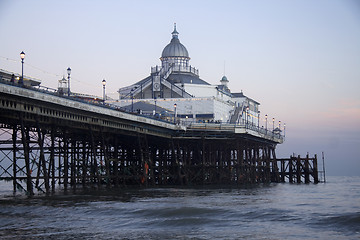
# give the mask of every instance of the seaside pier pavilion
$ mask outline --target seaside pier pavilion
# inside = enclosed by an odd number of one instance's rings
[[[211,84],[200,78],[198,69],[190,65],[190,57],[187,49],[180,41],[178,32],[174,24],[171,41],[163,50],[160,58],[161,62],[160,66],[151,67],[151,71],[149,76],[129,86],[118,89],[119,99],[110,102],[131,111],[136,111],[164,118],[174,117],[178,122],[193,123],[225,123],[236,124],[245,123],[260,126],[260,119],[259,102],[256,101],[244,95],[243,92],[232,92],[228,86],[229,81],[226,76],[222,77],[218,85]]]
[[[190,58],[187,49],[180,43],[179,35],[175,25],[170,43],[163,50],[161,56],[161,66],[152,67],[149,76],[131,85],[118,89],[119,99],[113,100],[68,92],[64,94],[66,87],[66,79],[61,80],[62,85],[57,89],[44,88],[39,81],[24,77],[28,84],[21,84],[17,81],[12,81],[12,74],[6,71],[0,71],[0,180],[12,181],[15,191],[21,189],[30,194],[34,194],[34,189],[48,193],[55,190],[60,184],[60,188],[96,186],[129,186],[231,184],[290,181],[309,182],[311,175],[317,183],[317,166],[316,159],[308,158],[277,159],[275,151],[277,144],[283,143],[284,139],[280,125],[271,129],[260,126],[260,118],[259,103],[240,92],[232,92],[228,86],[229,80],[223,75],[219,85],[212,85],[199,77],[199,71],[189,64]]]

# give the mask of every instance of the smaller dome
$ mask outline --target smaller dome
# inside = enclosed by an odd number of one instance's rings
[[[226,82],[224,81],[229,82],[226,76],[223,76],[221,80],[222,81],[223,81]]]

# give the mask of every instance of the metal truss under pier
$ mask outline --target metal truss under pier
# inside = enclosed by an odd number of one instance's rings
[[[215,128],[208,127],[204,128],[180,126],[124,112],[104,106],[80,102],[73,99],[41,91],[0,83],[0,179],[12,181],[14,190],[23,189],[31,196],[36,191],[49,193],[55,190],[59,184],[65,189],[83,186],[174,185],[225,184],[242,184],[246,183],[294,181],[296,175],[296,182],[318,182],[316,157],[303,159],[296,165],[294,159],[276,159],[275,146],[283,141],[282,137],[245,126],[226,126]]]

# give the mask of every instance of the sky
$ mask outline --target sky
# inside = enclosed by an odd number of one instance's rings
[[[160,65],[159,58],[163,49],[170,41],[174,23],[176,23],[180,41],[185,45],[191,58],[190,64],[199,70],[200,77],[211,84],[218,84],[223,75],[227,75],[230,89],[234,92],[243,91],[246,96],[260,102],[261,120],[265,126],[264,115],[286,124],[286,141],[277,147],[277,157],[288,157],[293,154],[305,156],[317,154],[320,161],[324,151],[327,175],[360,175],[360,0],[297,0],[289,1],[197,0],[168,1],[74,0],[49,1],[43,0],[0,0],[0,69],[21,73],[20,51],[25,51],[24,74],[41,80],[43,86],[57,88],[59,79],[66,75],[66,68],[71,67],[71,91],[102,96],[102,80],[107,79],[106,91],[109,95],[115,97],[118,89],[136,82],[148,76],[152,66]]]

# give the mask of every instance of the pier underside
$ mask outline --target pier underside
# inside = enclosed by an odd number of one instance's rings
[[[94,128],[90,126],[85,130],[80,130],[76,128],[35,124],[26,124],[20,116],[20,124],[1,124],[0,167],[0,179],[13,181],[14,191],[21,189],[32,195],[35,190],[48,193],[55,190],[59,184],[65,189],[83,186],[117,186],[140,185],[148,186],[161,185],[195,185],[218,184],[234,184],[284,182],[317,182],[317,157],[304,159],[297,158],[283,159],[277,159],[275,153],[275,144],[237,137],[233,137],[217,139],[203,137],[194,139],[172,138],[166,138],[141,134],[126,134],[103,128]]]

